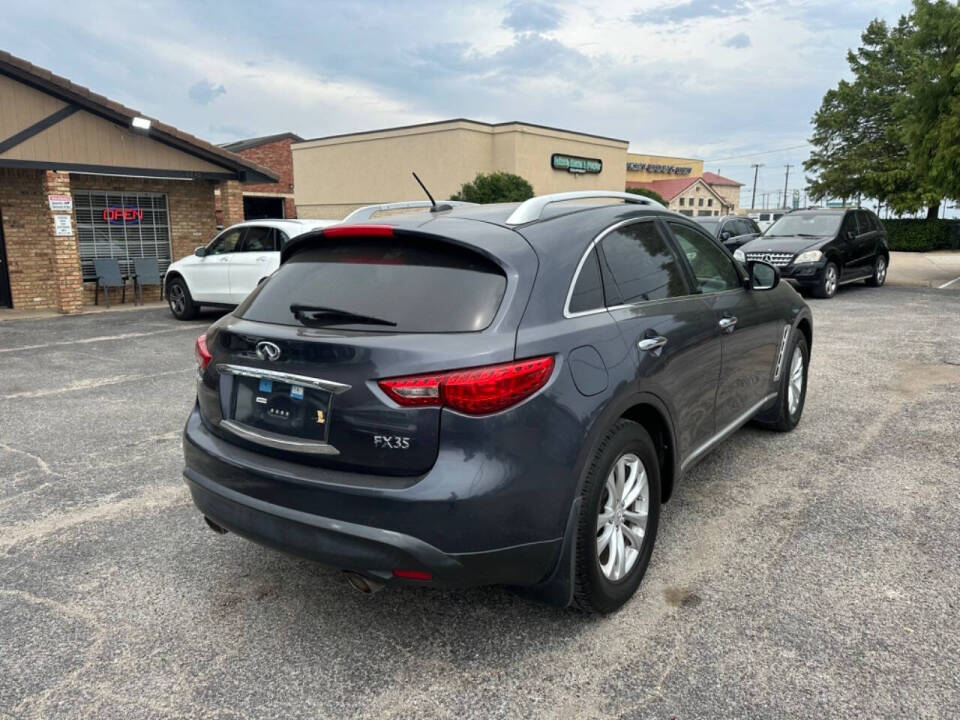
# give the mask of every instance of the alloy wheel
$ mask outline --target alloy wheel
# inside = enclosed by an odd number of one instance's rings
[[[622,580],[635,566],[639,557],[647,527],[649,507],[649,486],[643,462],[634,453],[624,453],[614,463],[606,479],[597,520],[597,534],[596,541],[597,555],[601,570],[606,578],[612,581]]]
[[[829,266],[826,271],[825,286],[826,293],[828,297],[833,295],[836,291],[838,282],[837,281],[837,272],[835,267]]]
[[[169,288],[168,297],[168,301],[172,310],[176,314],[182,314],[185,308],[186,301],[183,289],[179,284],[174,284]]]
[[[887,272],[886,262],[885,257],[881,256],[877,258],[876,277],[876,281],[877,285],[882,285],[885,279],[886,272]]]
[[[791,416],[797,412],[802,394],[804,378],[804,368],[803,355],[799,346],[794,351],[793,357],[791,362],[790,373],[788,383],[788,409]]]

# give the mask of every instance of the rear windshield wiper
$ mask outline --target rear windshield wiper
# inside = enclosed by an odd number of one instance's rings
[[[395,327],[398,323],[373,316],[359,314],[333,307],[298,304],[294,303],[289,306],[290,311],[296,319],[306,325],[364,324],[390,326]]]

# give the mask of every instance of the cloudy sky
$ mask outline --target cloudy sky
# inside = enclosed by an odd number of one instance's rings
[[[908,9],[908,0],[582,0],[575,2],[505,0],[446,2],[394,0],[174,2],[111,3],[92,0],[83,3],[5,2],[0,33],[1,48],[121,102],[215,143],[290,130],[311,137],[457,117],[493,121],[519,120],[628,139],[634,151],[704,158],[708,168],[752,185],[751,162],[762,162],[758,192],[782,190],[785,164],[793,164],[790,188],[801,186],[810,119],[825,91],[846,73],[845,55],[871,17],[894,20]]]

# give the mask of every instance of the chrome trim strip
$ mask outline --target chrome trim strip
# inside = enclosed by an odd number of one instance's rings
[[[775,365],[775,370],[773,378],[774,381],[779,380],[781,374],[783,361],[788,340],[792,326],[789,324],[785,324],[779,349]]]
[[[777,393],[771,393],[766,396],[753,406],[752,406],[740,416],[735,419],[711,438],[702,444],[693,451],[681,462],[681,472],[685,471],[690,464],[738,429],[744,424],[764,405],[772,399],[777,397]]]
[[[594,191],[576,191],[556,193],[539,196],[529,199],[520,204],[511,214],[506,221],[506,225],[519,225],[539,220],[546,207],[554,203],[582,199],[619,199],[629,203],[658,207],[664,208],[659,202],[646,197],[624,192],[596,190]]]
[[[311,454],[328,455],[338,455],[339,451],[333,446],[325,442],[321,442],[305,440],[296,440],[288,436],[252,428],[243,424],[230,420],[222,420],[219,425],[223,428],[242,438],[271,448]]]
[[[340,394],[350,389],[350,385],[328,380],[264,369],[230,364],[218,364],[216,367],[219,372],[238,376],[269,379],[287,383],[320,389],[336,394]]]

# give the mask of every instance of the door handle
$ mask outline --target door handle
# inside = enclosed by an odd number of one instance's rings
[[[652,351],[658,355],[660,350],[667,342],[667,338],[662,336],[654,336],[656,337],[644,338],[638,342],[638,348],[642,351]]]
[[[227,262],[229,261],[229,257],[224,257],[219,259],[220,262]]]
[[[737,318],[728,316],[729,317],[724,317],[719,320],[719,327],[723,330],[731,334],[734,330],[737,322]]]
[[[267,257],[263,256],[256,258],[256,261],[259,262],[265,262],[269,259]]]

